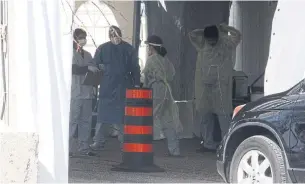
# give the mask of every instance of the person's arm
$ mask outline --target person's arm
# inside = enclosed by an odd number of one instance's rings
[[[75,56],[75,55],[74,53],[72,60],[72,75],[82,75],[86,74],[86,73],[88,70],[88,66],[80,66],[77,64],[77,60]]]
[[[204,45],[203,29],[196,29],[194,30],[189,33],[189,37],[190,41],[194,47],[198,50],[198,49],[202,49]],[[200,38],[202,39],[199,39]]]
[[[133,78],[134,82],[134,84],[136,87],[140,87],[140,80],[141,74],[140,67],[138,59],[136,52],[134,48],[132,48],[131,55],[131,74]]]
[[[153,70],[152,72],[152,67],[153,69],[151,62],[152,64],[151,58],[148,58],[145,64],[145,66],[142,72],[144,76],[143,75],[144,79],[143,86],[146,87],[151,87],[150,85],[154,80],[155,82],[155,76]]]
[[[72,64],[72,74],[75,75],[85,75],[88,71],[88,66],[80,66],[76,64]]]
[[[174,81],[173,80],[176,73],[175,67],[174,66],[171,61],[170,62],[168,58],[165,58],[165,60],[167,64],[168,68],[167,66],[167,71],[165,71],[166,73],[166,77],[168,82]]]
[[[102,49],[103,45],[100,45],[96,50],[92,60],[89,62],[89,66],[93,66],[98,67],[99,64],[103,64],[102,57]]]
[[[222,31],[227,32],[231,33],[230,34],[229,38],[234,45],[236,46],[240,43],[241,39],[242,36],[240,31],[231,26],[229,26],[225,24],[220,24],[220,29],[221,27]]]
[[[95,65],[97,66],[102,63],[102,46],[99,46],[96,50],[94,56],[93,55],[93,60],[92,60]]]
[[[96,72],[100,70],[99,68],[100,67],[98,66],[103,64],[102,59],[102,47],[104,45],[99,46],[96,50],[93,58],[92,59],[88,64],[88,70],[93,71],[91,72]]]

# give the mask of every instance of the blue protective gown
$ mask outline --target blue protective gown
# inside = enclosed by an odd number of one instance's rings
[[[104,74],[101,80],[99,93],[98,116],[98,123],[103,123],[118,124],[123,123],[124,116],[125,98],[126,88],[132,87],[136,85],[140,85],[140,68],[135,50],[129,43],[122,41],[122,43],[118,45],[115,45],[109,42],[103,44],[98,47],[94,56],[93,61],[96,65],[103,64],[104,66]]]

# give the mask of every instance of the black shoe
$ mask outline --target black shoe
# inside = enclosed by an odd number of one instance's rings
[[[99,145],[95,143],[94,143],[89,146],[91,150],[96,151],[102,151],[104,147],[104,144],[106,143],[104,143],[100,145]]]
[[[87,152],[80,153],[80,155],[85,156],[97,156],[97,154],[93,152],[89,151]]]
[[[213,149],[206,148],[202,146],[202,147],[199,148],[195,151],[198,153],[205,153],[209,152],[212,153],[216,153],[216,151],[217,150]]]

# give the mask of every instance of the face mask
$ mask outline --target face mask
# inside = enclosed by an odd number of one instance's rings
[[[121,43],[121,39],[117,37],[116,38],[112,38],[111,40],[113,44],[117,45]]]
[[[80,39],[79,41],[78,39],[78,44],[82,47],[86,45],[87,41],[86,39]]]

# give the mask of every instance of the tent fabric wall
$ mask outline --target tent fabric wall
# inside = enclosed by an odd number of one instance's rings
[[[234,1],[231,6],[229,23],[236,28],[242,32],[242,40],[237,48],[236,57],[236,62],[235,69],[238,71],[244,71],[249,78],[249,86],[255,80],[263,73],[264,73],[268,58],[272,24],[273,18],[277,3],[276,1],[272,2],[264,1],[254,1],[250,2],[246,1]],[[264,84],[263,77],[254,85],[256,86],[263,87]]]
[[[268,58],[271,33],[271,27],[275,10],[277,5],[276,1],[269,2],[267,1],[255,2],[233,1],[230,9],[230,2],[210,1],[197,2],[193,1],[182,1],[176,2],[166,1],[167,13],[160,4],[158,7],[158,2],[147,2],[148,26],[148,34],[156,34],[162,37],[168,50],[168,57],[174,63],[177,73],[175,80],[172,85],[174,96],[176,100],[192,100],[194,96],[194,73],[196,57],[196,52],[190,42],[187,34],[192,30],[198,28],[202,28],[207,25],[228,22],[242,32],[242,41],[237,48],[235,69],[246,73],[249,78],[248,82],[250,84],[265,71]],[[260,87],[264,86],[263,78],[255,85]]]
[[[0,59],[1,57],[0,70],[1,75],[0,82],[0,116],[2,116],[0,120],[0,129],[5,129],[1,127],[1,126],[6,127],[8,127],[8,104],[7,100],[8,80],[8,67],[7,50],[7,46],[6,48],[7,42],[7,22],[8,2],[6,1],[1,1],[0,4],[0,15],[2,15],[2,17],[0,17],[1,21],[1,27],[2,31],[1,34],[2,44],[0,44]]]
[[[181,25],[182,23],[183,7],[185,2],[180,1],[178,2],[166,2],[167,8],[167,12],[165,12],[162,6],[158,6],[158,2],[154,1],[148,1],[147,4],[147,15],[148,35],[156,34],[162,38],[165,46],[168,52],[168,57],[175,67],[176,71],[175,81],[173,81],[173,94],[175,99],[179,98],[179,94],[178,90],[179,88],[180,74],[180,70],[179,72],[181,61],[180,57],[181,47],[180,49],[181,43],[181,31],[177,25]]]
[[[304,73],[305,69],[305,51],[304,53],[305,44],[304,39],[305,41],[305,26],[301,23],[304,21],[305,13],[304,9],[305,3],[304,1],[294,0],[286,1],[280,0],[276,9],[272,26],[272,32],[270,48],[269,58],[266,69],[265,80],[265,95],[268,95],[281,92],[286,90],[290,88],[296,84],[300,81],[305,77]]]
[[[173,63],[177,72],[172,85],[174,96],[176,100],[192,100],[194,97],[194,73],[197,55],[195,49],[191,44],[188,37],[188,33],[194,29],[203,28],[207,25],[212,24],[217,24],[225,22],[228,22],[229,10],[229,2],[211,1],[178,1],[174,2],[170,1],[166,1],[167,12],[160,6],[158,6],[158,2],[151,1],[147,2],[148,32],[149,35],[154,34],[158,35],[164,40],[164,44],[168,51],[168,57]]]
[[[189,40],[188,33],[194,29],[203,28],[208,25],[224,23],[228,23],[229,15],[229,11],[230,1],[200,1],[196,2],[186,2],[185,11],[185,22],[186,32],[183,38],[183,46],[184,46],[182,58],[184,58],[180,68],[181,76],[181,86],[182,88],[180,92],[180,98],[188,100],[194,99],[194,82],[197,53],[195,49],[191,44]]]
[[[21,0],[9,0],[9,18],[8,22],[9,50],[9,112],[10,128],[15,132],[38,132],[39,136],[39,144],[37,152],[39,161],[38,180],[39,183],[50,182],[55,183],[68,182],[68,139],[71,78],[72,44],[71,28],[72,20],[72,12],[70,8],[74,6],[74,0],[68,0],[64,1],[56,0],[39,0],[35,1]]]
[[[191,30],[204,27],[210,24],[229,23],[242,32],[242,41],[237,48],[235,69],[243,72],[249,77],[248,81],[249,85],[262,74],[265,70],[268,58],[271,33],[271,26],[277,2],[248,2],[236,1],[232,2],[218,1],[207,1],[197,2],[193,1],[175,2],[166,1],[167,12],[156,2],[147,2],[148,30],[148,34],[157,34],[163,38],[165,46],[168,50],[168,57],[173,63],[177,71],[175,78],[172,84],[173,92],[175,99],[179,101],[184,100],[190,101],[194,99],[194,76],[196,64],[196,59],[197,55],[196,51],[189,41],[188,34]],[[195,125],[194,131],[198,136],[198,124],[191,122],[189,126]],[[263,87],[264,85],[263,78],[254,86]],[[187,117],[183,114],[184,119]],[[185,111],[180,113],[186,113]]]
[[[194,29],[203,28],[208,25],[213,24],[228,23],[230,2],[210,1],[174,1],[176,2],[166,1],[167,12],[160,6],[158,6],[158,2],[149,1],[146,2],[147,8],[147,15],[148,35],[155,34],[159,36],[163,39],[164,44],[168,51],[168,57],[175,67],[176,71],[176,75],[174,80],[171,85],[172,87],[175,100],[180,101],[178,104],[180,108],[180,119],[187,122],[182,122],[185,130],[183,133],[182,138],[187,138],[192,137],[192,129],[196,136],[200,136],[200,125],[193,121],[193,110],[184,108],[192,108],[192,102],[194,98],[194,78],[197,55],[195,48],[191,44],[189,40],[188,33]]]

